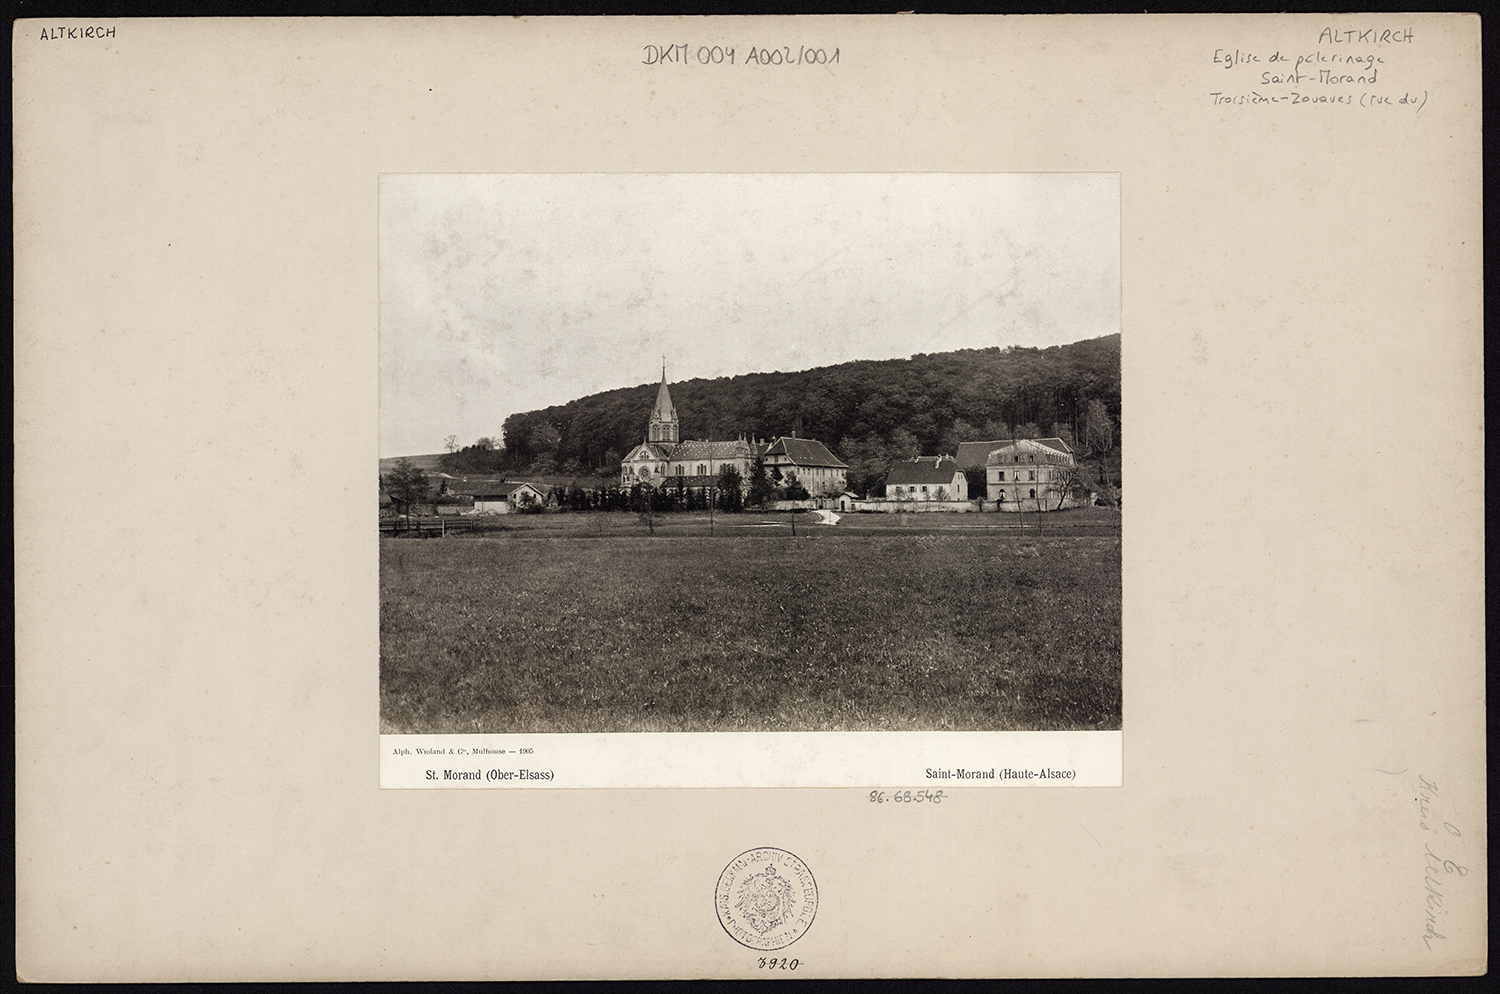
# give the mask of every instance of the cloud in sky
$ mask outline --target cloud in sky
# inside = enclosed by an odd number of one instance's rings
[[[657,380],[664,354],[670,380],[816,367],[846,361],[995,346],[1063,344],[1120,330],[1119,182],[1116,174],[715,174],[443,175],[382,176],[380,191],[381,456],[440,451],[444,436],[457,433],[461,444],[496,434],[507,415],[561,403],[592,392]]]

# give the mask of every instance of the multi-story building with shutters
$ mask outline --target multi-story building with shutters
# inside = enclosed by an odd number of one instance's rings
[[[986,499],[996,502],[998,511],[1050,510],[1074,506],[1080,501],[1067,485],[1077,464],[1074,450],[1060,438],[1013,440],[986,444],[994,445],[986,457]]]

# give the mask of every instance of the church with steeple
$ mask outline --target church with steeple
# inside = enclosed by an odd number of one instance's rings
[[[663,364],[662,378],[655,404],[649,419],[647,442],[665,446],[676,446],[679,442],[679,421],[672,402],[665,377],[665,364]]]
[[[714,487],[723,468],[734,465],[747,487],[755,458],[761,457],[767,467],[774,467],[781,473],[794,472],[803,485],[814,494],[842,492],[848,467],[831,454],[821,443],[809,439],[781,438],[767,442],[742,438],[732,441],[680,440],[680,423],[667,386],[664,363],[662,378],[642,443],[632,449],[622,461],[620,482],[622,487],[644,484],[656,487],[695,489]]]
[[[754,444],[745,440],[727,441],[681,440],[679,419],[671,398],[663,367],[662,378],[654,406],[648,418],[646,434],[642,442],[628,453],[622,462],[621,485],[627,487],[637,484],[691,488],[713,487],[724,466],[732,465],[747,479],[756,454]]]

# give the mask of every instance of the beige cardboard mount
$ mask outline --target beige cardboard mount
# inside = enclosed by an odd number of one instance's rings
[[[735,855],[766,846],[795,854],[817,880],[818,916],[786,952],[800,976],[1025,976],[1482,973],[1486,968],[1480,78],[1477,16],[1382,16],[18,21],[14,26],[17,967],[25,980],[746,977],[766,972],[715,920],[714,886]],[[377,178],[396,172],[1111,172],[1120,174],[1126,459],[1124,787],[966,791],[944,806],[870,805],[863,790],[381,791],[377,785],[377,546],[371,485],[377,447]],[[838,48],[836,66],[698,65],[698,47]],[[664,64],[642,54],[669,43],[694,61]]]

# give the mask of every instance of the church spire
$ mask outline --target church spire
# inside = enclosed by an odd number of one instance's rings
[[[679,421],[668,389],[665,372],[665,357],[663,357],[662,377],[656,401],[648,423],[648,437],[652,443],[666,443],[674,445],[679,442]]]

